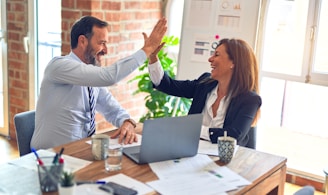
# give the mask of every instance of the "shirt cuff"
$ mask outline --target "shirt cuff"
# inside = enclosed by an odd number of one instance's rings
[[[204,139],[205,140],[210,141],[209,132],[209,127],[202,125],[201,130],[200,138]]]
[[[148,68],[150,75],[151,80],[155,86],[158,86],[160,83],[164,75],[164,71],[159,60],[158,61],[152,64],[150,64],[149,63]]]

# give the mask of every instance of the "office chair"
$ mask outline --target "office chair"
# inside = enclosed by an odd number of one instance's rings
[[[35,111],[33,110],[34,111],[29,111],[18,113],[14,116],[14,122],[17,140],[18,149],[19,149],[20,156],[22,156],[31,152],[30,146],[30,142],[35,128]]]
[[[305,186],[300,189],[293,194],[294,195],[314,195],[315,191],[314,187],[312,186],[308,186],[310,185],[306,186]]]
[[[249,139],[246,145],[244,146],[252,149],[256,149],[256,137],[257,127],[251,127],[248,133]]]

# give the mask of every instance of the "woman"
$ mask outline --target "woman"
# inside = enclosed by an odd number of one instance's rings
[[[189,112],[189,114],[204,113],[203,124],[201,134],[201,138],[217,144],[217,138],[224,135],[225,130],[229,136],[236,138],[238,146],[246,146],[249,140],[248,133],[252,125],[255,125],[259,114],[259,109],[262,103],[261,98],[258,94],[259,87],[258,80],[258,64],[254,53],[252,49],[245,41],[238,39],[221,39],[218,44],[213,55],[208,60],[212,69],[210,73],[203,73],[198,79],[192,80],[175,80],[169,77],[163,70],[157,56],[157,51],[149,57],[149,70],[151,79],[156,89],[171,95],[193,99]]]

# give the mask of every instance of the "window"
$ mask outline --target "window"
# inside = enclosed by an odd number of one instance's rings
[[[167,34],[170,36],[174,36],[179,38],[180,41],[181,39],[181,28],[182,24],[183,12],[184,0],[168,0],[167,3],[166,12],[166,16],[169,22],[168,23],[168,27]],[[179,52],[179,47],[170,47],[169,46],[168,51],[173,58],[176,59]]]
[[[326,23],[328,19],[328,2],[323,0],[320,2],[319,9],[319,13],[317,16],[317,20],[314,26],[314,30],[317,29],[314,36],[315,44],[314,42],[313,68],[312,70],[313,74],[317,74],[324,73],[327,80],[328,68],[328,60],[327,49],[328,39],[327,35],[328,31],[328,28]]]
[[[261,67],[261,87],[260,94],[263,101],[261,118],[259,122],[258,135],[258,149],[288,157],[287,167],[297,172],[301,172],[321,179],[323,175],[322,169],[328,165],[328,158],[324,155],[320,154],[320,150],[328,147],[328,136],[326,120],[328,113],[328,62],[327,49],[328,39],[326,35],[328,32],[328,27],[325,23],[328,18],[328,2],[325,0],[305,0],[301,1],[291,0],[268,0],[262,13],[264,13],[264,19],[260,29],[263,38],[259,42],[260,48],[258,54]]]
[[[262,75],[272,77],[308,83],[328,85],[328,57],[325,52],[328,39],[325,35],[328,31],[327,25],[324,25],[324,21],[328,19],[328,14],[322,10],[328,9],[328,2],[319,0],[315,1],[274,0],[269,0],[265,9],[264,14],[263,33],[261,56]]]
[[[39,90],[42,81],[45,68],[48,63],[53,57],[61,55],[61,0],[50,0],[46,1],[37,1],[37,16],[36,21],[37,27],[37,44],[36,42],[37,52],[36,56],[37,62],[37,76],[36,80],[37,86],[37,94],[39,94]],[[53,19],[49,23],[49,19],[48,15],[51,15]]]
[[[35,92],[30,94],[30,109],[34,109],[36,104],[37,98],[39,94],[40,86],[42,81],[45,68],[49,61],[55,56],[61,56],[61,0],[57,0],[39,1],[35,0],[33,1],[29,1],[28,7],[29,23],[29,33],[27,37],[29,44],[26,51],[29,55],[29,64],[30,72],[36,73],[29,76],[30,82],[29,90]],[[49,20],[49,15],[51,16],[52,20]]]
[[[282,0],[283,1],[270,1],[264,26],[265,26],[264,32],[263,47],[262,70],[264,72],[287,74],[295,76],[302,76],[302,67],[304,48],[303,48],[306,32],[306,20],[307,16],[308,2],[304,1],[297,1],[299,2]]]

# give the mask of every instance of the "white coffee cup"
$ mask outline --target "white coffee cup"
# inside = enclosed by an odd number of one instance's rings
[[[97,134],[92,136],[92,153],[95,160],[102,160],[106,159],[108,146],[109,142],[109,136],[104,134]]]

